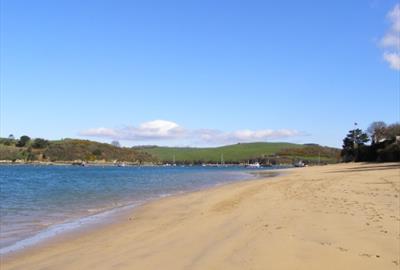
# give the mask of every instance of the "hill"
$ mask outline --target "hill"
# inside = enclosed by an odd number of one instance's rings
[[[314,144],[297,144],[280,142],[276,143],[261,142],[253,143],[241,143],[218,147],[197,148],[191,147],[164,147],[156,146],[120,147],[109,144],[86,140],[72,139],[67,139],[50,141],[43,139],[31,139],[27,137],[24,139],[20,139],[0,138],[0,160],[42,161],[61,162],[71,162],[76,160],[96,162],[107,162],[120,161],[136,163],[173,163],[184,164],[221,163],[221,159],[226,163],[235,164],[251,162],[257,161],[263,164],[273,164],[292,163],[296,161],[301,160],[311,163],[323,162],[324,163],[333,163],[339,161],[340,150],[335,148],[325,147]]]
[[[88,161],[93,161],[112,162],[116,160],[121,161],[137,163],[150,162],[158,161],[148,153],[130,148],[114,146],[110,144],[91,141],[87,140],[67,139],[53,141],[49,141],[42,139],[28,140],[24,146],[19,146],[19,140],[0,138],[0,160],[12,160],[35,161],[73,161],[77,160]]]
[[[154,156],[164,163],[172,163],[174,158],[177,163],[193,163],[197,164],[206,163],[220,163],[222,157],[225,163],[244,163],[255,160],[266,163],[276,162],[277,163],[290,163],[296,160],[302,159],[311,162],[317,162],[319,159],[323,162],[330,163],[337,162],[340,153],[339,149],[321,146],[313,144],[305,145],[301,144],[285,143],[280,142],[278,143],[259,142],[255,143],[241,143],[219,147],[200,148],[184,147],[170,147],[148,146],[134,147],[134,149],[143,151]]]

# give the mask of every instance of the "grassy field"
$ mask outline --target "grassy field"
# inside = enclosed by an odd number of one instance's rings
[[[211,148],[169,147],[150,146],[146,147],[138,147],[136,148],[148,153],[156,157],[163,162],[172,162],[175,156],[175,162],[216,163],[221,161],[221,156],[223,156],[223,160],[227,163],[247,162],[249,160],[256,160],[268,158],[273,158],[280,159],[284,158],[289,159],[294,159],[298,158],[311,160],[313,161],[318,160],[320,155],[322,161],[331,162],[336,161],[338,150],[333,148],[323,147],[315,145],[307,145],[288,143],[274,143],[260,142],[258,143],[244,143],[219,147]]]

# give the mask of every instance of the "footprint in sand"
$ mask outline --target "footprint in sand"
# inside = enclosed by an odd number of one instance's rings
[[[270,234],[271,232],[269,229],[269,224],[267,224],[263,225],[263,227],[261,229],[261,230],[266,232],[266,233]]]
[[[358,254],[360,255],[358,256],[367,257],[369,258],[373,256],[371,254],[363,253],[362,254]]]
[[[347,249],[342,247],[338,247],[336,248],[343,252],[347,252],[349,250]]]
[[[326,245],[331,246],[331,243],[329,242],[318,242],[322,245]]]

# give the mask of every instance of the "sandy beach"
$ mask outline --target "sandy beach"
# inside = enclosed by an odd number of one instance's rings
[[[400,269],[400,164],[356,164],[352,163],[286,170],[281,176],[230,184],[206,190],[161,199],[147,204],[134,210],[130,215],[113,224],[71,237],[50,242],[16,254],[2,257],[1,270],[16,269],[97,269],[277,269]]]

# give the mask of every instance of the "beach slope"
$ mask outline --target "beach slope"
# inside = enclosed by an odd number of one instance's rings
[[[120,221],[75,237],[59,240],[16,254],[1,258],[1,269],[60,269],[142,269],[318,269],[400,269],[400,173],[399,164],[358,164],[354,163],[295,169],[287,171],[281,176],[232,184],[188,194],[170,197],[149,203],[137,209]]]

